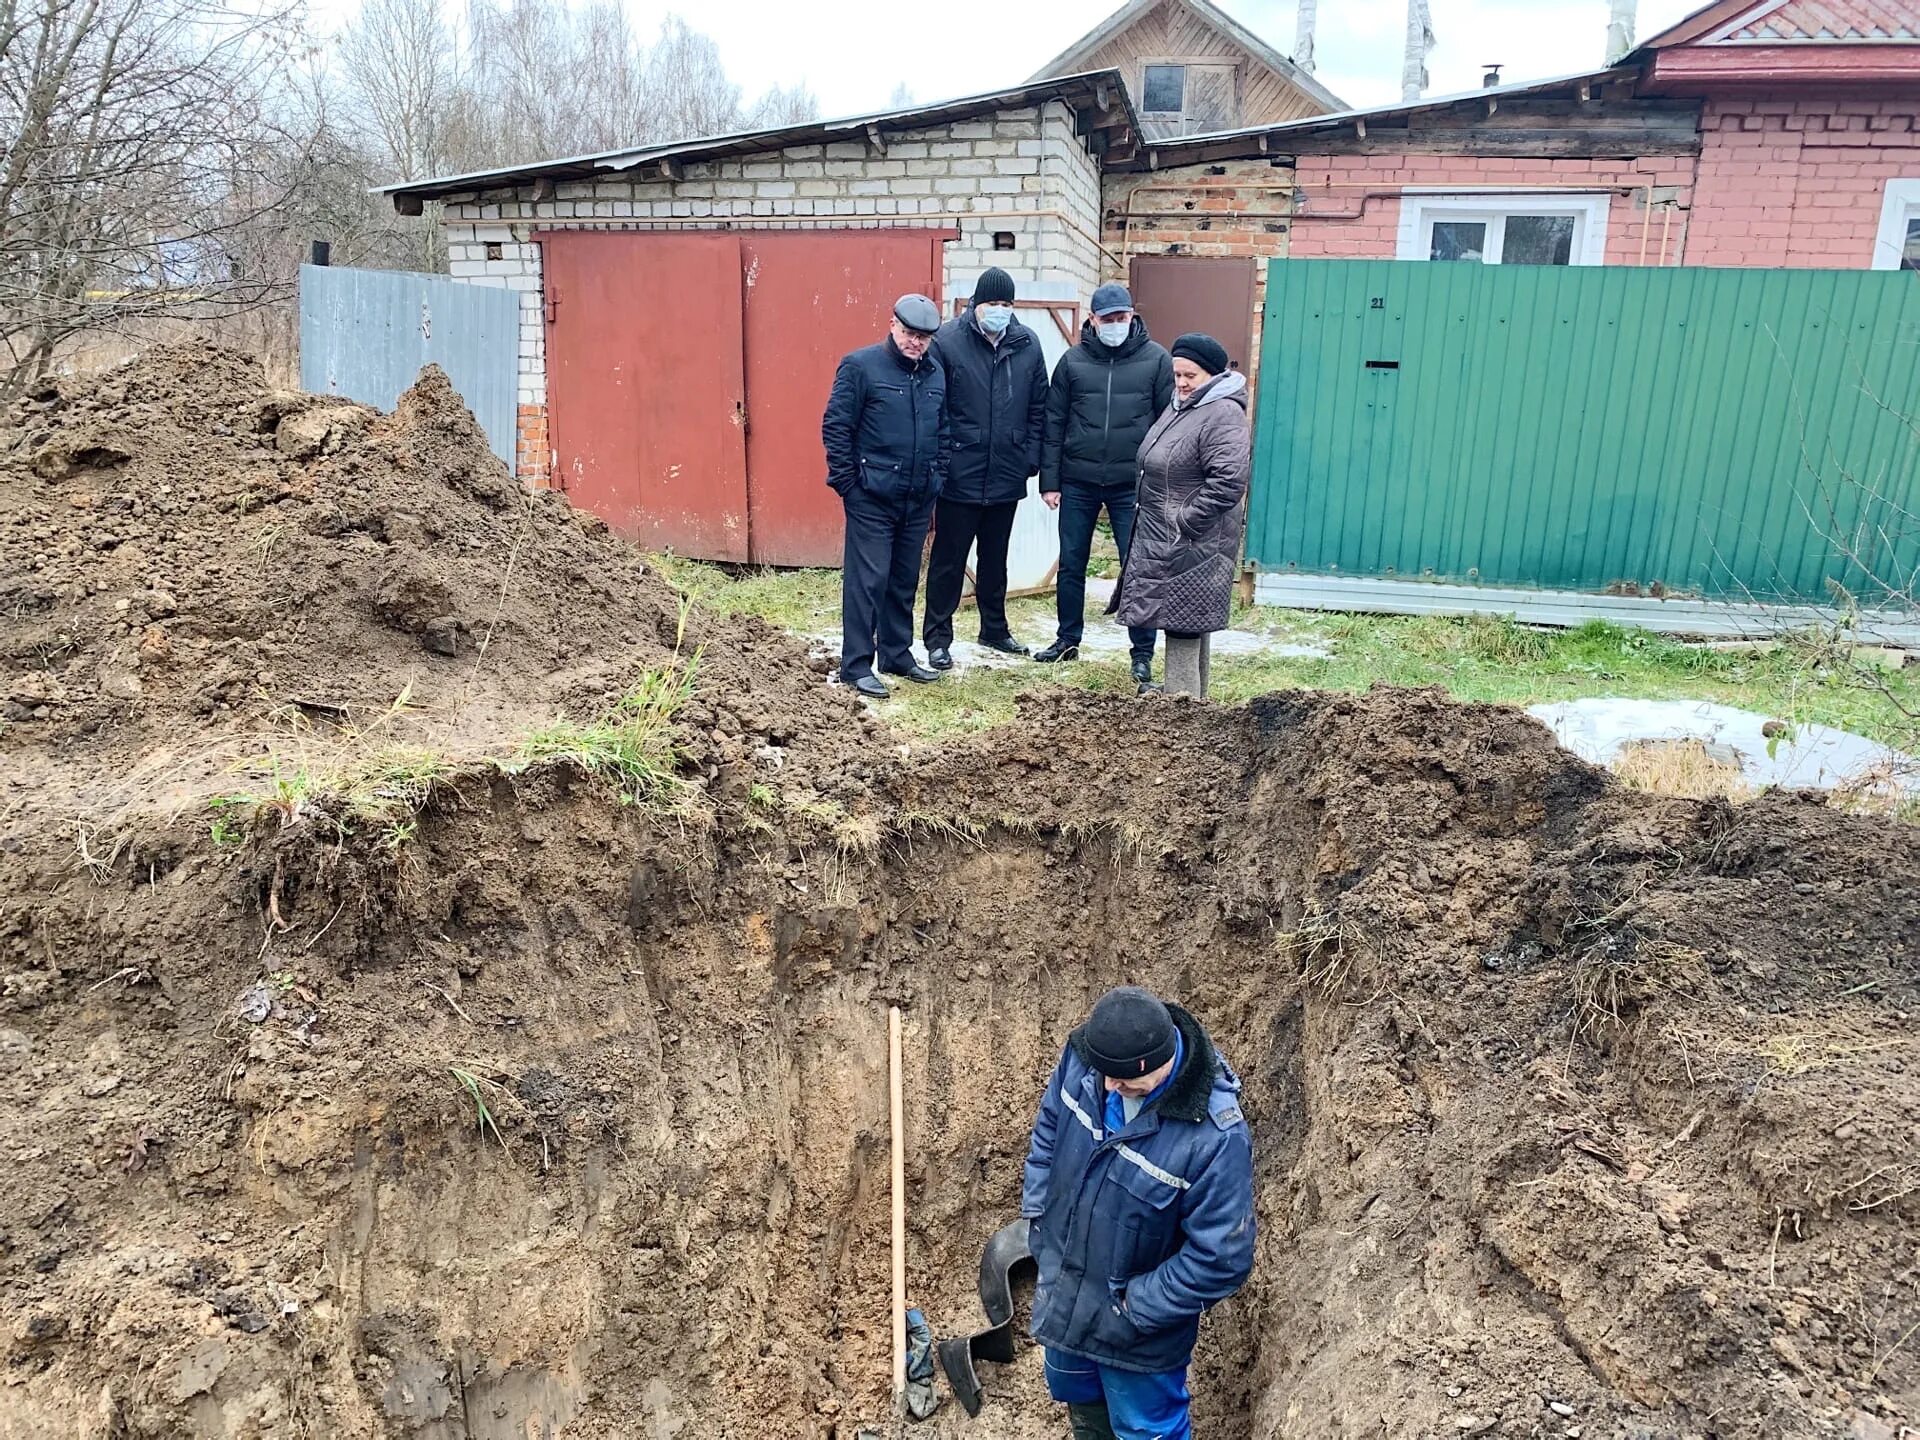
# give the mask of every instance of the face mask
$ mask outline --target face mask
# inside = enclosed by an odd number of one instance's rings
[[[991,305],[976,308],[976,314],[981,329],[987,334],[996,335],[1006,332],[1012,318],[1012,308],[1007,306]]]
[[[1096,325],[1096,337],[1105,345],[1111,348],[1116,348],[1125,342],[1131,331],[1131,321],[1126,322],[1102,323]]]

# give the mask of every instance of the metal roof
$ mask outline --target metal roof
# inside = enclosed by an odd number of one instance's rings
[[[1689,45],[1913,43],[1920,40],[1920,0],[1734,0],[1713,0],[1675,24],[1640,43],[1641,52]]]
[[[1920,5],[1882,0],[1787,0],[1757,16],[1745,19],[1714,39],[1721,43],[1779,43],[1901,41],[1920,42]]]
[[[1463,103],[1546,93],[1638,77],[1634,68],[1611,68],[1532,81],[1507,84],[1381,106],[1343,111],[1295,120],[1163,140],[1141,141],[1138,148],[1155,154],[1218,146],[1223,142],[1272,136],[1280,138],[1351,126],[1356,122],[1443,109]]]
[[[651,165],[670,167],[707,160],[773,151],[793,146],[874,137],[962,121],[1005,110],[1058,101],[1111,116],[1113,126],[1139,134],[1138,118],[1119,72],[1110,69],[1032,82],[1007,89],[907,108],[680,141],[667,144],[593,153],[377,187],[375,193],[415,202],[545,180],[581,180]]]

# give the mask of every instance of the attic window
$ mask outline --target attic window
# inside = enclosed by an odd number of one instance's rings
[[[1180,65],[1146,65],[1144,70],[1142,113],[1178,114],[1184,110],[1185,67]]]

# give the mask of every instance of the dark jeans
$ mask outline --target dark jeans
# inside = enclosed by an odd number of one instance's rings
[[[928,650],[951,647],[954,635],[953,620],[961,599],[967,554],[977,540],[979,552],[974,594],[979,612],[979,636],[982,641],[1011,639],[1005,608],[1009,541],[1019,501],[996,505],[978,505],[941,498],[936,506],[933,543],[927,578],[923,638]]]
[[[1093,489],[1080,489],[1063,484],[1058,512],[1060,553],[1057,587],[1058,638],[1063,644],[1078,645],[1083,639],[1086,578],[1092,539],[1102,506],[1106,507],[1123,563],[1129,550],[1135,513],[1135,495],[1132,489],[1109,492]],[[1156,630],[1129,627],[1131,658],[1136,661],[1151,661],[1155,648]]]
[[[912,611],[918,583],[922,552],[933,511],[932,501],[886,501],[858,487],[845,495],[845,544],[843,568],[843,645],[840,675],[849,682],[874,671],[876,655],[881,672],[902,673],[917,664],[912,651]]]

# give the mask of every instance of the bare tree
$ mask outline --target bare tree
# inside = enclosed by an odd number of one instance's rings
[[[803,123],[821,118],[818,98],[803,81],[789,88],[776,86],[767,91],[754,105],[745,118],[745,124],[754,129],[768,129]]]
[[[663,23],[659,37],[648,54],[647,93],[653,121],[648,139],[662,141],[719,134],[738,128],[741,120],[740,88],[729,79],[717,46],[710,37],[692,30],[679,16],[671,15]]]
[[[459,81],[452,34],[444,19],[440,0],[364,0],[360,13],[340,36],[339,59],[357,111],[380,148],[384,169],[399,180],[416,180],[443,170],[447,157],[447,125]]]
[[[9,139],[0,179],[0,394],[14,394],[41,378],[68,340],[89,331],[122,329],[156,315],[229,312],[275,299],[278,282],[236,266],[227,242],[286,197],[258,162],[267,145],[280,162],[303,151],[308,138],[285,127],[273,101],[298,37],[285,13],[242,15],[197,0],[0,0],[0,129]]]

